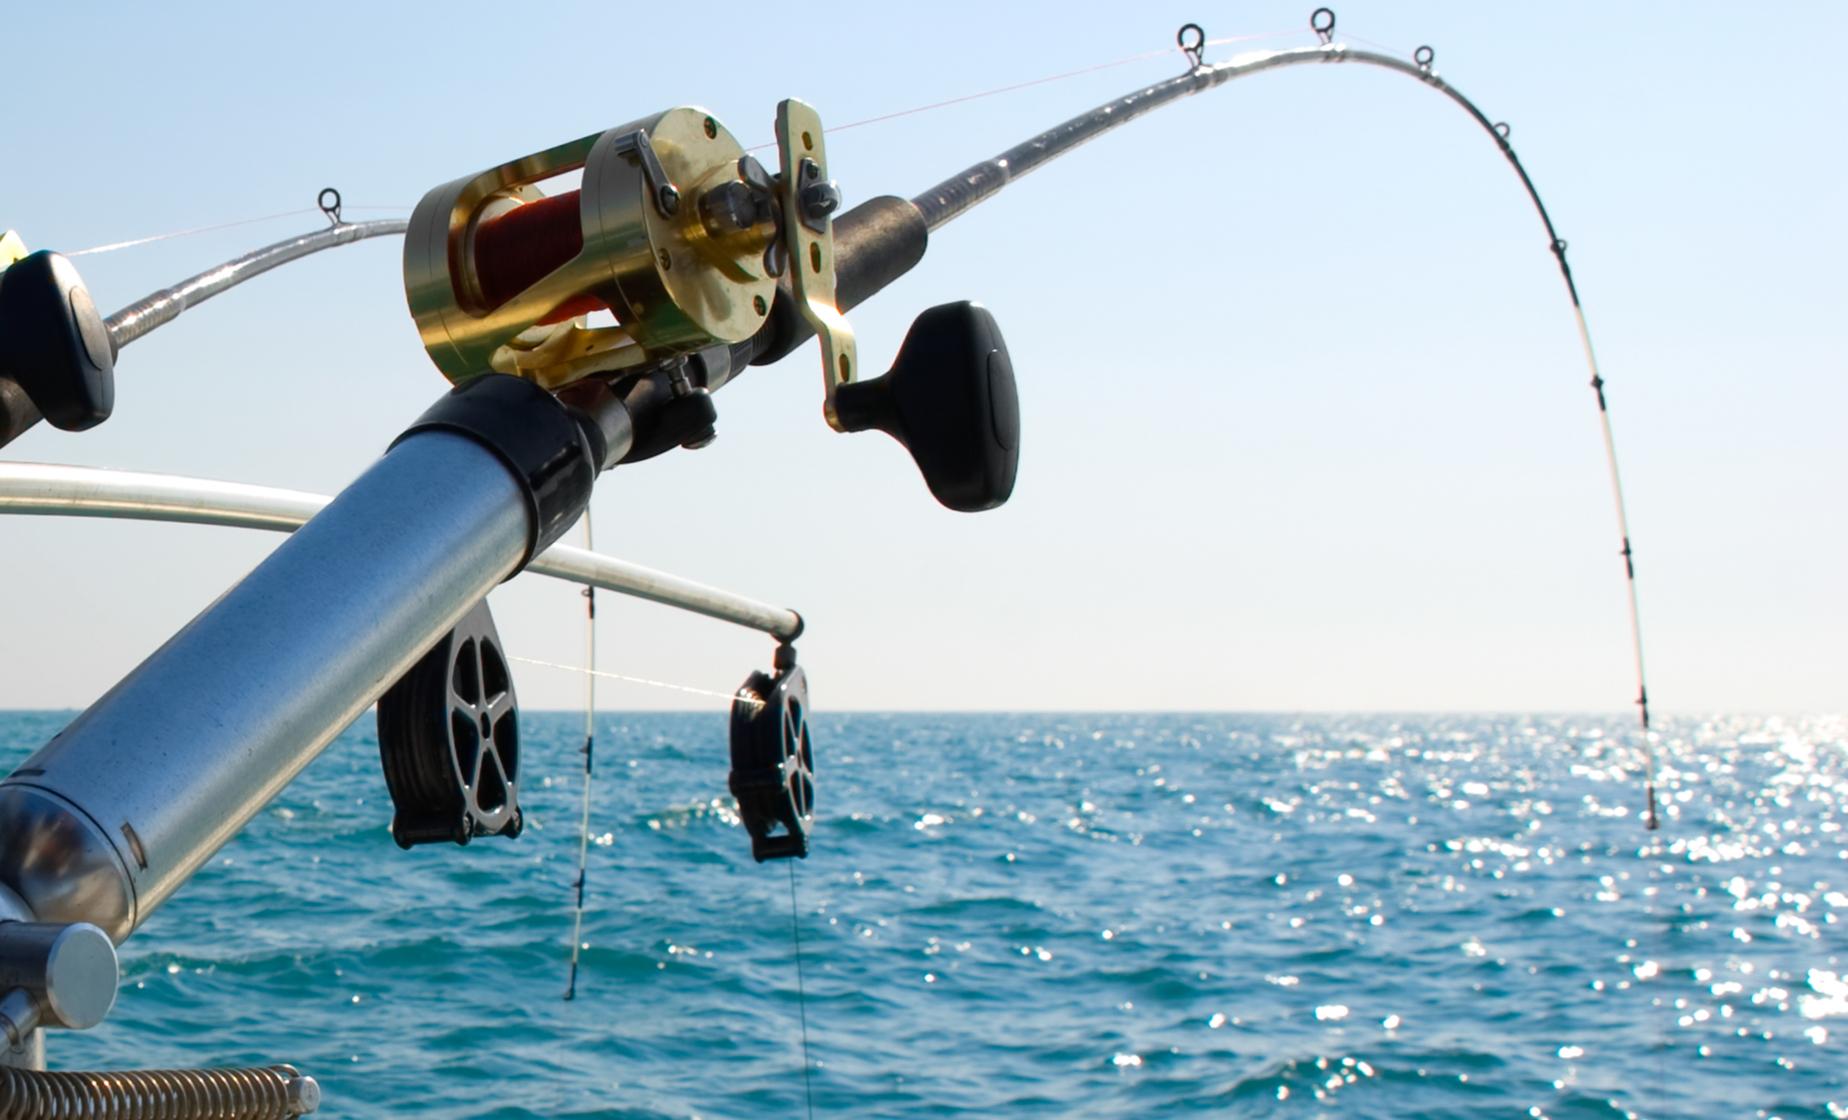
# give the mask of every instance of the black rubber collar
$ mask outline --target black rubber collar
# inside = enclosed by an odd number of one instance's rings
[[[601,434],[579,420],[546,390],[524,379],[504,374],[488,374],[469,381],[440,399],[394,441],[393,446],[422,431],[439,430],[467,436],[496,454],[522,486],[530,516],[528,546],[521,568],[560,537],[586,508],[604,451]]]

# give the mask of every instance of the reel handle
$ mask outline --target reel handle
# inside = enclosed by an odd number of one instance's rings
[[[6,263],[18,239],[9,234],[7,244],[0,245],[0,379],[15,388],[0,390],[0,411],[6,415],[5,434],[0,446],[32,425],[40,415],[65,431],[84,431],[106,421],[113,411],[115,345],[80,276],[65,256],[43,250]]]
[[[1017,388],[1007,350],[994,315],[978,304],[966,301],[935,306],[921,314],[908,332],[891,371],[879,378],[839,385],[835,391],[835,413],[844,431],[883,430],[907,447],[936,500],[951,509],[968,513],[996,508],[1009,499],[1016,479],[1019,454],[1019,413]]]

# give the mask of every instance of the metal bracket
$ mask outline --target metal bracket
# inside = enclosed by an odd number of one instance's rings
[[[817,334],[824,362],[824,416],[834,430],[845,431],[835,413],[834,398],[838,386],[852,382],[857,375],[857,356],[852,328],[838,308],[830,208],[817,205],[824,192],[809,189],[829,184],[820,115],[809,105],[793,98],[778,105],[776,129],[781,175],[781,231],[798,310]]]
[[[616,138],[612,150],[615,154],[636,156],[658,213],[664,218],[672,218],[678,211],[680,192],[670,179],[658,158],[646,131],[639,128]]]
[[[45,923],[0,920],[0,1029],[8,1046],[19,1047],[38,1026],[88,1030],[102,1021],[114,1005],[119,985],[119,963],[111,937],[93,923]]]

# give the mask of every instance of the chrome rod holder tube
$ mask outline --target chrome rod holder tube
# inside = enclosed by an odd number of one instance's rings
[[[40,922],[93,922],[120,943],[493,586],[519,568],[535,545],[529,490],[504,457],[466,433],[424,426],[413,431],[245,578],[166,643],[0,784],[0,882],[17,894]]]

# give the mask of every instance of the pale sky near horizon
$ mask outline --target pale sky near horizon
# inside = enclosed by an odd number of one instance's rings
[[[1634,693],[1617,536],[1591,395],[1566,297],[1537,219],[1495,145],[1457,107],[1403,76],[1357,67],[1305,67],[1244,80],[1141,120],[1034,175],[937,233],[922,267],[853,315],[866,368],[888,365],[912,317],[933,303],[979,298],[999,316],[1019,375],[1024,428],[1020,487],[1004,510],[969,517],[937,508],[896,443],[826,429],[813,346],[720,392],[718,442],[604,476],[593,506],[600,549],[802,611],[816,705],[836,709],[1627,710]],[[1848,535],[1840,511],[1847,478],[1843,158],[1834,139],[1848,81],[1817,49],[1848,30],[1840,5],[1338,3],[1338,38],[1435,47],[1437,71],[1502,120],[1565,236],[1599,350],[1628,484],[1655,708],[1669,713],[1848,711]],[[33,6],[8,20],[9,103],[0,112],[0,222],[34,247],[66,250],[308,206],[321,186],[338,186],[354,219],[400,215],[437,183],[680,103],[704,104],[749,146],[769,139],[776,100],[801,95],[833,126],[1161,49],[1189,19],[1214,36],[1284,32],[1210,53],[1307,44],[1309,3],[1157,3],[1130,5],[945,5],[939,17],[842,8],[796,35],[759,7],[704,5],[699,26],[665,8],[594,6],[305,9]],[[81,436],[39,427],[0,457],[164,471],[334,493],[447,387],[416,343],[394,240],[339,249],[244,285],[122,352],[115,418]],[[0,708],[80,706],[95,698],[281,540],[245,531],[42,518],[1,519]],[[1181,67],[1167,55],[831,135],[829,152],[850,204],[881,193],[909,195],[1066,117]],[[745,630],[600,596],[600,664],[614,671],[725,692],[769,660],[770,642]],[[76,260],[105,312],[247,249],[316,226],[313,213]],[[493,596],[511,653],[568,664],[582,661],[582,601],[565,585],[525,576]],[[521,699],[539,709],[582,703],[577,677],[521,665]],[[688,708],[686,694],[605,682],[602,708]]]

